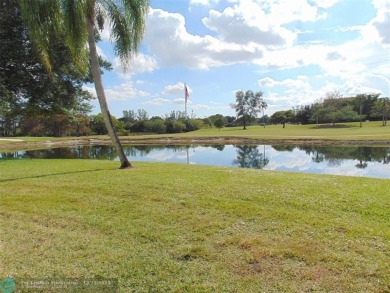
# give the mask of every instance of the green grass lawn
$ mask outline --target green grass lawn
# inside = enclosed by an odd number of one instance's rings
[[[322,139],[345,140],[390,140],[390,127],[383,127],[381,122],[377,121],[375,122],[364,122],[362,128],[359,127],[359,123],[342,123],[349,127],[343,128],[316,128],[316,125],[292,125],[286,124],[285,128],[280,125],[272,125],[264,127],[260,126],[250,126],[245,130],[241,127],[235,127],[223,128],[219,130],[215,128],[203,129],[193,132],[186,133],[180,135],[187,136],[235,136],[252,137],[268,139],[297,139],[301,138],[306,139]]]
[[[390,288],[390,233],[389,217],[390,207],[390,180],[335,176],[302,174],[192,165],[148,163],[136,162],[134,169],[118,170],[118,162],[87,160],[2,160],[0,164],[1,232],[0,277],[30,278],[58,277],[62,278],[91,277],[117,278],[121,292],[388,292]]]
[[[383,127],[381,121],[376,121],[372,122],[364,122],[361,129],[358,122],[348,123],[342,123],[349,127],[343,128],[316,128],[316,125],[292,125],[286,124],[285,129],[280,125],[270,125],[265,127],[259,126],[248,126],[246,130],[243,130],[242,127],[231,127],[219,129],[215,128],[202,129],[190,132],[177,134],[151,135],[138,135],[122,136],[121,139],[123,140],[131,138],[133,140],[148,138],[175,137],[186,139],[193,137],[234,137],[251,138],[273,140],[271,139],[284,140],[289,140],[293,139],[298,140],[333,140],[340,141],[344,140],[375,141],[384,141],[388,142],[390,139],[390,126]],[[86,137],[62,137],[58,138],[50,137],[17,137],[26,142],[38,142],[53,141],[86,138]],[[95,135],[87,137],[91,139],[108,139],[107,135]],[[12,150],[12,144],[18,144],[18,142],[12,142],[0,140],[0,144],[7,144]]]

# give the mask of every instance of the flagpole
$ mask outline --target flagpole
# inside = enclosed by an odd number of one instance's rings
[[[188,119],[187,112],[187,104],[188,94],[188,90],[186,85],[184,82],[184,91],[185,107],[185,118]]]
[[[187,120],[187,99],[185,96],[185,116]]]

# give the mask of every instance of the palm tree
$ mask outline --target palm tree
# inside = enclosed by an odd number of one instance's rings
[[[106,21],[110,25],[111,37],[113,41],[115,54],[120,58],[124,65],[128,65],[131,58],[137,51],[143,36],[145,19],[149,6],[149,0],[33,0],[20,0],[22,15],[29,30],[30,36],[43,65],[51,74],[51,68],[48,51],[49,37],[51,33],[62,32],[66,35],[65,42],[68,46],[73,57],[75,64],[80,71],[85,73],[88,67],[88,60],[90,63],[93,80],[102,115],[111,140],[118,152],[121,164],[120,168],[127,168],[132,167],[126,156],[114,127],[107,103],[102,81],[99,60],[97,52],[95,35],[96,29],[102,30]]]
[[[390,113],[390,98],[384,97],[385,98],[381,98],[376,101],[373,108],[373,112],[382,116],[382,126],[386,126],[387,124],[387,120]]]
[[[265,124],[265,120],[264,111],[267,107],[268,106],[266,102],[262,99],[260,103],[260,106],[262,110],[263,118],[263,123],[264,129],[266,125]]]
[[[358,102],[359,108],[359,123],[361,129],[362,127],[362,115],[363,107],[364,103],[367,99],[366,95],[362,94],[360,94],[356,96],[356,101]]]

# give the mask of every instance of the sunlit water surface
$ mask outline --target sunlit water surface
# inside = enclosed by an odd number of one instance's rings
[[[162,162],[211,165],[282,171],[357,176],[385,178],[390,178],[390,147],[335,146],[331,147],[326,147],[279,145],[243,145],[239,146],[229,145],[211,145],[205,146],[189,145],[187,146],[124,146],[125,152],[130,161],[139,161]],[[26,151],[20,151],[9,153],[0,153],[0,159],[25,158],[67,158],[96,159],[119,160],[115,149],[109,146],[83,146]]]

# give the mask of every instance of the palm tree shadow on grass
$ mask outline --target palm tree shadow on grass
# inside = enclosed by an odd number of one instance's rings
[[[3,182],[8,182],[20,180],[29,179],[43,178],[48,177],[62,175],[66,175],[82,173],[93,172],[103,171],[107,171],[107,169],[92,169],[94,170],[75,171],[71,172],[67,172],[55,173],[47,174],[32,176],[23,177],[15,178],[4,179],[0,179],[0,183]],[[115,170],[117,169],[113,169],[111,170]]]

